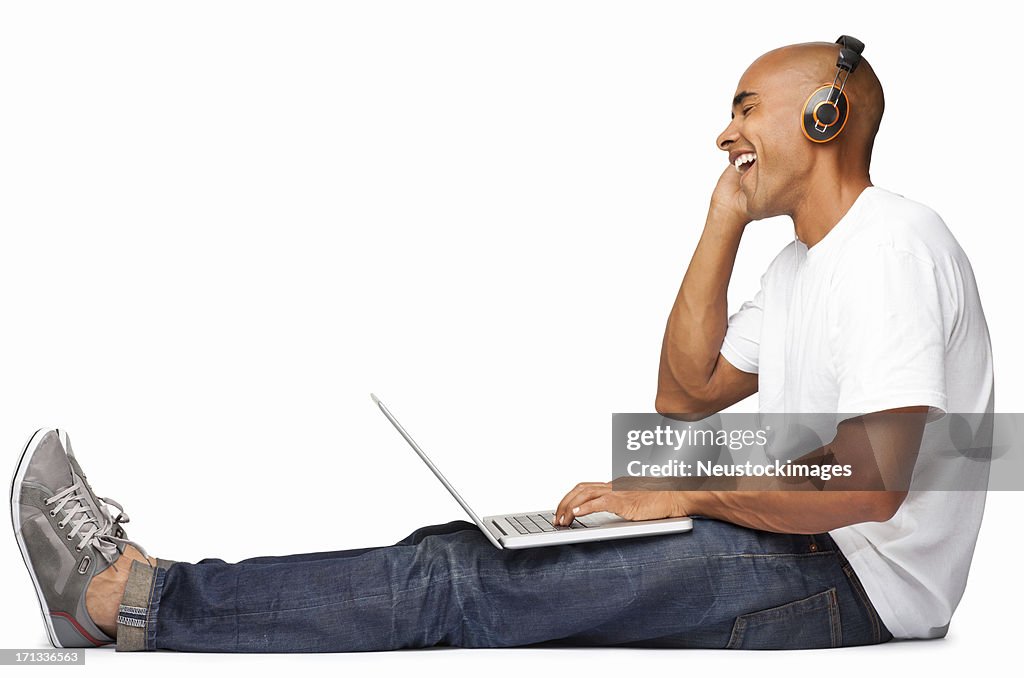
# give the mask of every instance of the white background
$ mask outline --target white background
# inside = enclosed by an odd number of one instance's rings
[[[461,511],[373,406],[368,392],[380,394],[469,501],[484,513],[553,506],[577,481],[609,479],[611,412],[652,411],[663,327],[726,157],[715,146],[741,73],[756,56],[783,44],[858,36],[886,91],[887,108],[874,153],[873,182],[937,209],[973,261],[994,344],[998,411],[1024,411],[1019,310],[1019,160],[1014,160],[1021,95],[1014,83],[1017,45],[1013,21],[999,21],[996,3],[973,2],[949,13],[930,3],[862,2],[821,8],[801,3],[566,2],[208,2],[10,3],[0,13],[0,291],[2,318],[0,446],[11,465],[35,428],[64,426],[97,492],[122,501],[133,520],[128,531],[154,554],[179,560],[228,559],[392,543],[424,524],[462,518]],[[695,675],[710,668],[787,675],[827,660],[830,672],[932,667],[960,670],[1014,647],[1020,598],[1016,560],[1021,494],[992,494],[965,596],[946,640],[797,655],[627,650],[487,650],[264,658],[88,653],[89,667],[170,675],[198,662],[251,666],[504,673],[602,669]],[[33,591],[12,539],[0,540],[0,634],[6,647],[43,647],[46,642]],[[732,309],[752,294],[765,265],[792,236],[791,221],[775,219],[748,226],[729,296]]]

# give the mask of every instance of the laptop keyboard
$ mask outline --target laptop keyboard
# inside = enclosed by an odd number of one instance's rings
[[[553,522],[555,517],[553,513],[527,514],[509,516],[506,521],[521,534],[531,534],[569,529],[577,529],[593,527],[585,523],[591,522],[586,515],[582,520],[576,519],[568,526],[561,525],[555,526]]]

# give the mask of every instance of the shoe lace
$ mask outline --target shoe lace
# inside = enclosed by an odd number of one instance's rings
[[[109,498],[97,497],[101,505],[95,507],[81,485],[83,481],[79,480],[46,500],[47,505],[56,505],[50,511],[51,517],[63,512],[64,516],[58,524],[59,529],[65,529],[70,522],[71,528],[66,537],[69,541],[80,538],[75,550],[80,553],[86,546],[91,545],[111,564],[118,557],[124,545],[130,544],[139,550],[144,557],[148,557],[144,549],[133,541],[127,539],[121,525],[130,521],[121,504]],[[117,517],[112,517],[108,506],[116,507],[118,511]]]

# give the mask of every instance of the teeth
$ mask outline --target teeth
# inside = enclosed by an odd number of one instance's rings
[[[734,164],[738,172],[739,171],[742,164],[756,160],[756,154],[752,153],[746,153],[737,157]]]

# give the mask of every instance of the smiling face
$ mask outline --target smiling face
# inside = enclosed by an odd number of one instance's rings
[[[864,159],[864,133],[872,126],[866,117],[860,125],[852,124],[856,116],[856,94],[858,76],[871,69],[863,61],[856,74],[850,77],[846,90],[851,102],[851,122],[840,136],[826,144],[815,144],[806,139],[801,130],[801,116],[806,97],[823,83],[830,83],[835,73],[838,46],[830,43],[806,43],[773,50],[756,60],[744,73],[737,87],[733,102],[731,122],[716,141],[719,148],[729,153],[730,164],[739,164],[740,187],[747,199],[747,209],[752,218],[759,219],[785,214],[793,215],[816,182],[841,181],[837,159],[842,156],[847,167],[854,166],[844,158],[851,154],[864,161],[864,173],[870,156],[870,145],[879,120],[874,120]]]

